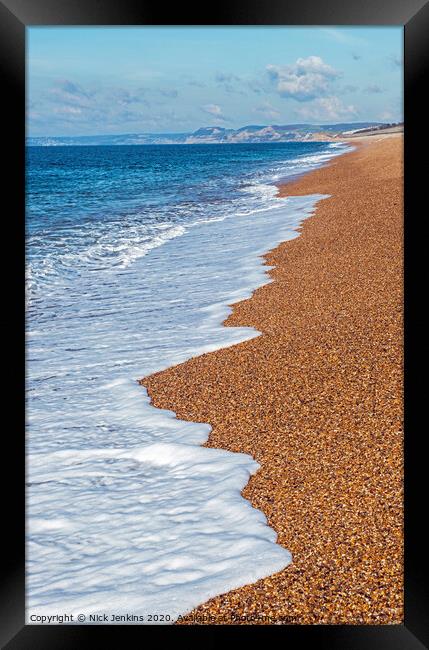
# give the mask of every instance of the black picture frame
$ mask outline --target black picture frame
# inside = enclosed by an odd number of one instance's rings
[[[1,594],[1,644],[10,650],[25,649],[76,648],[87,643],[96,648],[127,643],[123,633],[136,635],[142,644],[153,634],[157,643],[197,643],[213,649],[233,637],[260,643],[273,635],[273,643],[283,642],[293,648],[306,642],[312,647],[347,650],[367,649],[416,650],[429,646],[428,589],[425,573],[427,551],[424,529],[424,441],[427,428],[425,410],[427,359],[426,322],[423,315],[427,239],[423,234],[427,197],[424,158],[427,145],[426,89],[429,54],[429,3],[422,0],[348,0],[302,0],[298,3],[274,0],[264,5],[256,0],[216,2],[212,9],[177,3],[173,6],[134,0],[0,0],[0,41],[3,100],[3,177],[2,205],[7,207],[2,218],[4,248],[13,253],[4,269],[3,304],[6,311],[1,323],[10,327],[3,334],[4,349],[12,351],[11,363],[4,366],[6,404],[11,415],[8,426],[4,416],[3,445],[7,447],[2,464],[12,471],[2,498],[4,527],[2,537],[5,572]],[[24,411],[23,384],[25,376],[23,291],[24,282],[25,150],[25,29],[32,25],[400,25],[404,26],[405,197],[405,469],[406,479],[405,502],[405,625],[367,626],[159,626],[24,626],[24,542],[25,520],[24,477]]]

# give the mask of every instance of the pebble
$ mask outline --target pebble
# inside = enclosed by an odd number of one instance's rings
[[[213,429],[206,446],[251,454],[261,466],[242,492],[244,497],[265,514],[269,524],[278,534],[278,542],[292,552],[293,563],[279,573],[210,600],[183,618],[179,624],[209,624],[399,624],[403,622],[403,198],[402,136],[374,141],[363,139],[356,150],[280,188],[281,196],[319,193],[331,195],[318,203],[315,214],[304,222],[298,238],[284,243],[264,256],[274,282],[257,289],[251,298],[236,304],[225,326],[253,326],[263,333],[261,337],[195,358],[142,380],[156,407],[174,410],[180,419],[211,423]]]

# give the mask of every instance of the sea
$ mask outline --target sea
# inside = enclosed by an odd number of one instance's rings
[[[179,421],[173,412],[154,408],[139,379],[189,359],[261,335],[254,328],[221,326],[235,302],[251,296],[254,289],[270,281],[262,255],[279,243],[298,236],[297,227],[311,214],[322,195],[278,198],[277,184],[319,167],[348,149],[346,144],[322,142],[295,142],[259,144],[232,144],[26,147],[26,343],[27,367],[26,448],[27,472],[26,623],[58,623],[65,614],[71,623],[169,624],[210,598],[284,569],[293,559],[290,552],[276,543],[277,536],[262,514],[239,494],[259,465],[249,455],[202,447],[210,432],[209,423]]]

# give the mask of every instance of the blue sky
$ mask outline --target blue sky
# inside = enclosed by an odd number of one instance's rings
[[[214,125],[235,129],[248,124],[324,123],[366,121],[398,121],[402,119],[402,27],[116,27],[27,27],[27,116],[28,136],[117,134],[135,132],[183,132]]]

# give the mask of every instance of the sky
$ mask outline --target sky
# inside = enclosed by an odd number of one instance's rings
[[[193,131],[203,126],[220,126],[233,129],[248,125],[377,121],[390,122],[402,120],[402,27],[256,27],[27,27],[27,135],[32,136],[95,135],[130,133],[177,133]]]

